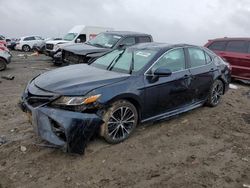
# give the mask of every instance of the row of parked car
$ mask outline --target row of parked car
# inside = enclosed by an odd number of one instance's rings
[[[152,42],[153,40],[152,36],[147,34],[132,32],[124,32],[114,31],[112,28],[78,25],[73,27],[63,38],[46,39],[46,40],[39,36],[30,36],[22,37],[19,39],[6,39],[6,44],[9,49],[14,49],[29,52],[27,51],[35,50],[45,54],[53,58],[54,65],[59,65],[73,63],[89,63],[108,52],[109,52],[122,46],[130,46],[139,43],[148,42]],[[250,80],[250,38],[219,38],[221,39],[210,40],[205,46],[214,52],[228,62],[229,62],[232,68],[232,77],[237,79]]]
[[[50,143],[69,152],[82,154],[88,142],[93,135],[100,134],[108,143],[115,144],[125,141],[134,131],[137,125],[145,122],[156,121],[180,114],[205,105],[216,107],[228,89],[231,78],[231,69],[230,65],[208,48],[185,44],[177,44],[173,45],[153,42],[152,36],[148,34],[124,31],[107,30],[98,34],[78,32],[74,33],[70,32],[66,35],[69,40],[53,41],[47,41],[45,48],[46,54],[52,57],[57,64],[75,64],[46,72],[32,79],[27,85],[21,98],[20,108],[30,116],[39,136]],[[91,34],[93,39],[87,40]]]

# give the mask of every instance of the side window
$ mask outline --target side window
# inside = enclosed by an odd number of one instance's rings
[[[43,40],[41,37],[37,36],[34,38],[37,40]]]
[[[212,61],[212,58],[205,52],[206,63],[208,64],[209,63]]]
[[[147,36],[139,36],[138,39],[138,43],[144,43],[151,42],[151,38]]]
[[[157,68],[162,67],[164,67],[168,69],[172,72],[180,71],[185,69],[185,59],[184,50],[182,49],[175,49],[168,52],[158,60],[151,70],[153,73]]]
[[[232,52],[246,53],[247,51],[247,42],[243,41],[229,41],[226,47],[225,51]]]
[[[77,39],[81,39],[80,40],[81,43],[86,42],[86,35],[85,34],[81,34],[77,37],[76,41]]]
[[[28,41],[35,40],[35,37],[28,37],[24,38],[24,41]]]
[[[121,45],[130,46],[135,44],[136,42],[135,43],[135,38],[133,37],[127,37],[129,38],[125,38],[121,43]]]
[[[250,41],[248,44],[248,53],[250,53]]]
[[[214,42],[210,45],[207,47],[212,50],[224,51],[225,48],[227,43],[226,41],[218,41]]]
[[[190,59],[191,68],[197,67],[201,66],[206,65],[206,59],[204,51],[200,49],[196,48],[188,48],[188,51]]]

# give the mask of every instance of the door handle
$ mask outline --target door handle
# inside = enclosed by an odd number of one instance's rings
[[[182,77],[184,78],[188,78],[192,75],[187,75],[187,74]]]

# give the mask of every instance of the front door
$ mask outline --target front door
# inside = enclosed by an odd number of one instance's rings
[[[189,87],[191,82],[191,76],[190,72],[187,68],[185,54],[183,48],[178,48],[169,51],[164,54],[150,69],[150,70],[146,72],[144,80],[145,86],[145,111],[141,114],[145,114],[144,115],[143,119],[147,119],[147,118],[165,113],[174,110],[183,106],[190,103],[192,96],[190,95],[190,91]],[[160,77],[156,79],[153,73],[158,67],[163,67],[169,69],[172,73],[172,75],[165,77]]]

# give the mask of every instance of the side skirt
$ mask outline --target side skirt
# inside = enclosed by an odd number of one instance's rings
[[[161,114],[145,119],[140,122],[142,123],[146,123],[152,121],[157,121],[169,118],[170,117],[183,113],[194,109],[200,107],[204,105],[205,101],[202,101],[195,103],[178,109],[171,111]]]

